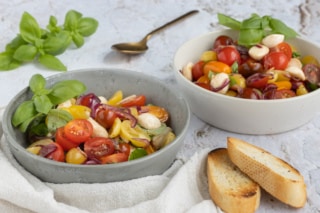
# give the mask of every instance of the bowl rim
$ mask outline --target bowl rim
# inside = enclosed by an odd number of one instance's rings
[[[173,66],[174,64],[174,75],[175,75],[178,82],[177,83],[181,82],[181,80],[186,84],[191,87],[196,91],[194,92],[204,92],[204,94],[213,96],[219,98],[232,101],[232,100],[236,100],[240,102],[249,103],[265,104],[287,102],[293,102],[300,99],[305,99],[319,94],[320,92],[320,88],[317,89],[307,94],[302,95],[284,99],[274,99],[270,100],[262,99],[258,100],[252,99],[247,99],[236,97],[234,97],[207,90],[195,84],[184,77],[181,72],[182,67],[177,67],[177,60],[179,54],[185,45],[186,45],[202,38],[214,35],[225,33],[236,33],[236,30],[230,29],[219,29],[221,30],[216,30],[214,31],[201,34],[186,41],[177,49],[174,55]],[[290,43],[290,40],[296,40],[305,42],[310,44],[318,48],[320,53],[320,45],[314,42],[310,41],[305,37],[297,37],[293,39],[288,39]]]
[[[11,119],[8,115],[9,108],[14,102],[16,98],[17,98],[27,91],[29,87],[27,86],[15,95],[10,101],[7,105],[3,114],[3,132],[8,144],[13,146],[16,149],[24,153],[29,157],[40,162],[57,166],[61,166],[66,168],[89,169],[94,169],[121,168],[135,165],[147,160],[157,157],[172,147],[177,145],[175,142],[184,138],[187,132],[190,125],[191,115],[191,111],[189,105],[183,95],[179,94],[176,89],[174,89],[172,85],[166,84],[163,80],[149,74],[148,74],[134,70],[118,68],[84,68],[80,69],[71,70],[66,73],[61,73],[55,74],[44,78],[47,80],[58,78],[65,75],[70,75],[81,72],[83,73],[91,71],[99,72],[103,71],[104,72],[123,72],[141,78],[141,74],[143,74],[142,78],[150,80],[162,85],[163,87],[167,87],[176,97],[182,101],[187,113],[185,125],[183,127],[180,134],[169,144],[161,149],[149,155],[131,161],[121,162],[113,164],[94,164],[90,165],[80,164],[81,165],[67,163],[65,162],[60,162],[48,159],[28,152],[24,147],[17,143],[12,143],[9,141],[16,141],[9,133],[9,126],[13,124],[11,124]],[[12,154],[11,147],[9,152]]]

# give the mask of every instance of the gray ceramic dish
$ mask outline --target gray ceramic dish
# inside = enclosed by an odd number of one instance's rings
[[[135,160],[116,164],[100,165],[76,165],[52,161],[27,152],[25,149],[27,142],[23,134],[12,126],[11,122],[11,118],[15,110],[20,103],[30,98],[32,94],[27,87],[16,95],[7,106],[3,116],[3,130],[11,151],[19,163],[27,170],[45,182],[64,183],[81,182],[86,183],[107,182],[127,180],[152,175],[156,175],[161,174],[170,167],[183,143],[184,139],[190,120],[190,111],[188,105],[182,96],[172,87],[164,83],[160,80],[142,73],[128,70],[116,69],[87,69],[85,70],[69,71],[69,72],[52,76],[46,79],[49,87],[56,82],[67,79],[76,79],[82,81],[87,87],[87,91],[96,93],[98,95],[109,97],[117,90],[121,89],[125,95],[138,94],[145,94],[147,97],[147,102],[156,104],[165,107],[170,112],[170,125],[173,129],[177,137],[172,143],[160,150],[148,156]]]

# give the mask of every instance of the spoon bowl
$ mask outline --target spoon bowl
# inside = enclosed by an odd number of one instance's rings
[[[198,10],[192,10],[177,18],[163,25],[148,33],[141,41],[135,42],[121,43],[115,44],[111,46],[112,49],[125,54],[139,54],[143,53],[148,50],[147,42],[151,37],[153,34],[177,22],[189,16],[198,12]]]

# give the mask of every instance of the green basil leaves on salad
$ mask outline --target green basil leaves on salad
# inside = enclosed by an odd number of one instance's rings
[[[277,33],[285,35],[286,38],[294,38],[299,34],[280,20],[273,18],[270,16],[265,16],[261,17],[256,14],[252,14],[250,18],[246,19],[241,22],[226,15],[218,13],[218,20],[220,24],[235,30],[239,31],[239,36],[238,41],[239,45],[247,46],[251,46],[256,44],[260,42],[262,38],[269,34],[273,34]]]
[[[67,71],[66,67],[56,56],[63,53],[73,43],[78,49],[83,45],[85,41],[84,37],[91,36],[96,30],[98,26],[98,21],[92,18],[86,17],[82,17],[82,14],[74,10],[69,10],[65,17],[64,24],[60,26],[57,22],[57,18],[53,16],[50,16],[49,23],[45,29],[40,27],[36,19],[32,15],[27,12],[24,12],[21,18],[19,28],[19,33],[11,42],[7,44],[4,52],[0,53],[0,70],[5,71],[15,69],[27,62],[37,61],[46,68],[59,71]]]
[[[55,84],[49,89],[46,88],[46,81],[43,76],[39,74],[34,74],[29,82],[29,87],[33,94],[32,99],[23,102],[19,105],[14,114],[12,118],[12,124],[17,127],[23,132],[25,132],[31,123],[35,121],[40,120],[47,114],[47,125],[49,129],[54,129],[60,126],[64,126],[64,125],[73,118],[65,111],[57,109],[53,109],[55,105],[63,102],[77,96],[81,94],[86,90],[86,86],[82,82],[75,80],[67,80],[61,81]]]

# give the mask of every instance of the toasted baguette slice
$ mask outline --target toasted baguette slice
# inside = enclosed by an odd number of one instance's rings
[[[238,169],[231,161],[228,156],[227,148],[220,148],[212,151],[208,154],[207,161],[207,174],[208,178],[209,192],[214,203],[220,207],[224,211],[228,213],[249,213],[254,212],[259,207],[261,194],[259,185]]]
[[[306,188],[303,177],[297,170],[287,163],[279,158],[276,157],[263,149],[236,138],[228,137],[227,142],[227,147],[229,156],[232,162],[236,165],[245,173],[260,185],[264,189],[273,196],[283,202],[293,207],[299,208],[304,206],[307,197]]]

